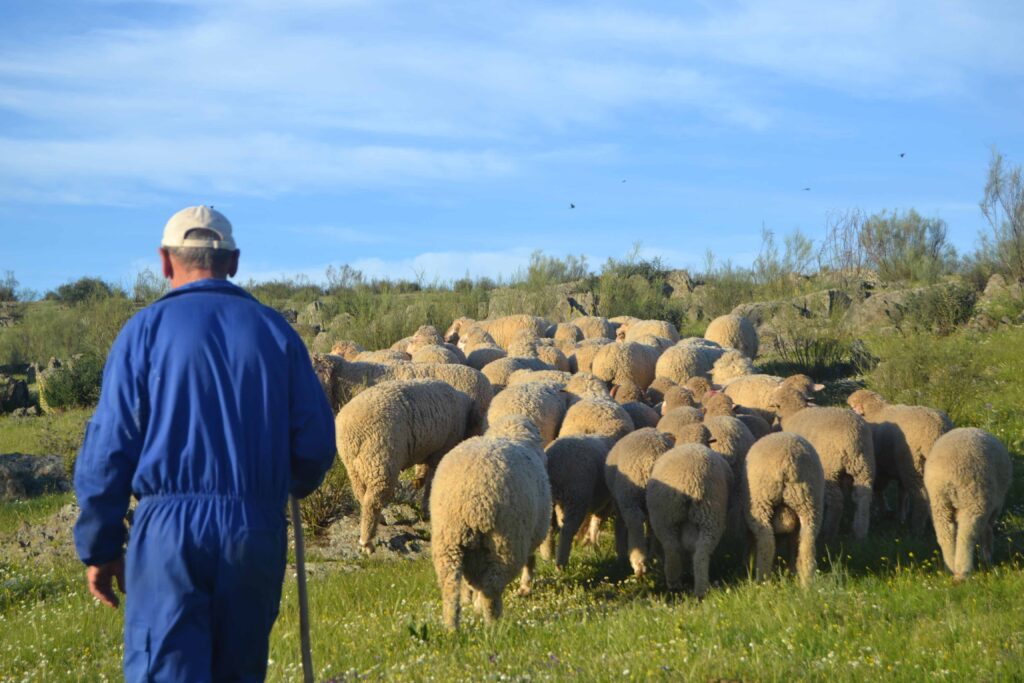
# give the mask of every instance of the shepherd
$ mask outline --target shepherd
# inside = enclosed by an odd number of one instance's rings
[[[180,210],[166,224],[158,256],[172,290],[129,320],[115,340],[105,365],[100,398],[77,460],[73,481],[81,510],[74,531],[76,550],[86,566],[90,593],[114,609],[120,604],[113,582],[125,596],[124,635],[124,672],[126,681],[263,681],[266,675],[270,631],[278,613],[286,560],[287,533],[285,511],[289,494],[301,499],[318,487],[334,460],[334,419],[303,342],[282,316],[227,280],[237,273],[239,254],[228,219],[211,207],[199,206]],[[131,495],[138,499],[129,534],[125,522]]]

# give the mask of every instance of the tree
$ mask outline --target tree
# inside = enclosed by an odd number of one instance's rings
[[[1024,182],[1020,166],[1005,168],[1002,154],[993,148],[983,199],[980,203],[981,211],[989,223],[991,235],[981,235],[981,252],[1000,270],[1018,280],[1024,280]]]
[[[0,302],[12,302],[18,300],[18,282],[14,275],[13,271],[8,270],[0,281]]]
[[[83,277],[60,286],[56,290],[48,292],[45,298],[71,304],[75,304],[90,300],[107,298],[123,293],[100,278],[88,277]]]
[[[864,222],[860,232],[860,243],[866,253],[869,264],[876,270],[883,281],[933,282],[954,268],[956,255],[954,248],[947,242],[947,226],[944,220],[937,218],[925,218],[912,209],[904,214],[883,212],[873,215]]]

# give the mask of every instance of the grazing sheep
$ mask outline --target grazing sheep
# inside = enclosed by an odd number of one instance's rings
[[[698,407],[699,404],[690,390],[682,386],[676,385],[666,390],[664,394],[664,399],[661,405],[661,410],[662,414],[666,414],[672,410],[679,407]]]
[[[572,319],[571,323],[581,330],[584,339],[604,339],[613,340],[615,337],[615,328],[609,320],[605,318],[596,316],[584,316]]]
[[[582,331],[578,326],[571,322],[562,322],[555,325],[548,329],[546,336],[555,340],[561,348],[561,344],[567,344],[574,347],[577,342],[582,341],[585,337]]]
[[[738,350],[728,349],[716,360],[711,370],[711,383],[721,386],[739,377],[755,374],[758,372],[750,359]]]
[[[754,436],[742,421],[734,417],[728,416],[704,416],[703,424],[708,430],[713,440],[711,444],[712,449],[722,455],[730,465],[738,480],[746,455],[755,442]]]
[[[539,370],[521,369],[513,372],[509,377],[507,381],[506,388],[520,384],[533,383],[544,383],[558,386],[560,388],[564,388],[565,384],[574,376],[569,373],[558,370]]]
[[[680,431],[689,425],[697,424],[701,423],[703,416],[702,411],[698,408],[686,406],[681,406],[673,409],[664,414],[660,419],[657,425],[657,430],[673,435],[678,441]]]
[[[485,436],[467,440],[453,449],[440,463],[430,501],[432,558],[442,596],[443,613],[446,626],[453,630],[459,628],[463,583],[476,593],[474,603],[489,624],[500,618],[503,610],[502,594],[517,572],[521,572],[520,594],[529,593],[535,551],[547,536],[552,510],[550,489],[536,427],[523,418],[505,418],[492,426]]]
[[[796,434],[782,432],[771,434],[756,442],[747,455],[742,488],[747,498],[746,510],[747,524],[754,541],[756,578],[763,581],[769,575],[775,556],[775,535],[799,535],[794,566],[802,584],[806,587],[813,578],[816,567],[815,543],[823,513],[824,485],[824,473],[818,456],[810,442]]]
[[[566,353],[570,366],[570,371],[574,373],[591,371],[593,360],[600,348],[606,345],[613,343],[611,340],[603,338],[590,338],[576,344],[574,349]]]
[[[756,374],[739,377],[733,380],[721,390],[732,399],[735,405],[749,409],[766,420],[770,425],[774,422],[777,416],[770,406],[772,399],[772,394],[781,386],[792,387],[806,395],[823,389],[824,385],[815,383],[810,377],[800,374],[785,378],[761,374]]]
[[[454,388],[469,395],[482,422],[493,397],[493,390],[488,380],[480,371],[458,364],[402,363],[393,365],[356,361],[347,361],[338,356],[314,354],[312,358],[315,371],[323,386],[335,414],[347,398],[363,388],[385,381],[405,379],[436,379],[447,383]]]
[[[702,598],[708,590],[710,558],[725,530],[734,475],[731,468],[719,454],[699,443],[688,443],[675,446],[656,460],[646,485],[646,499],[651,529],[663,548],[666,583],[670,591],[682,591],[683,552],[691,552],[694,578],[694,594]]]
[[[633,342],[616,342],[601,347],[592,360],[591,371],[600,378],[613,384],[620,384],[626,381],[631,381],[645,390],[654,379],[659,353],[656,348]]]
[[[610,504],[610,495],[604,474],[606,460],[613,443],[611,439],[594,435],[572,435],[558,437],[546,447],[547,467],[555,516],[559,530],[556,558],[556,567],[560,569],[567,566],[573,539],[588,515],[595,515],[600,519]]]
[[[506,350],[516,334],[524,330],[536,337],[544,337],[550,323],[539,317],[521,314],[517,314],[490,320],[475,321],[482,328],[493,338],[495,344]],[[450,342],[458,339],[459,331],[465,326],[473,323],[467,318],[461,318],[454,321],[445,335],[445,339]]]
[[[750,359],[756,358],[758,351],[758,335],[752,323],[743,316],[730,314],[717,317],[709,323],[704,338],[717,343],[723,347],[730,347],[740,352]]]
[[[674,343],[679,341],[680,337],[678,330],[671,322],[659,320],[640,320],[621,324],[616,332],[617,338],[623,341],[634,341],[638,338],[648,335],[666,338]]]
[[[599,398],[583,398],[574,402],[566,412],[558,436],[582,435],[591,434],[607,437],[615,442],[634,430],[634,425],[627,411],[611,399]]]
[[[647,519],[646,496],[646,484],[656,460],[675,445],[673,436],[648,428],[636,430],[621,439],[609,450],[605,467],[605,481],[617,508],[616,529],[616,544],[620,559],[627,555],[635,574],[642,575],[646,570],[647,546],[644,525]]]
[[[439,380],[405,380],[380,383],[358,394],[342,408],[336,419],[337,451],[346,469],[356,498],[360,504],[360,551],[370,553],[382,509],[391,499],[401,471],[420,464],[426,465],[424,505],[429,501],[433,470],[444,455],[466,437],[479,433],[481,426],[469,396]]]
[[[350,340],[339,340],[334,343],[329,354],[340,356],[348,360],[355,360],[358,355],[366,350],[363,347],[354,341]]]
[[[973,570],[975,561],[975,547],[979,545],[982,563],[991,564],[995,524],[1003,509],[1006,496],[1012,482],[1012,462],[1006,446],[989,433],[977,428],[957,428],[946,433],[935,441],[925,462],[924,482],[931,507],[934,526],[945,564],[957,580],[965,579]]]
[[[875,454],[881,481],[876,482],[876,491],[880,491],[895,472],[903,492],[909,497],[911,505],[910,524],[916,534],[924,533],[928,518],[928,501],[924,484],[924,474],[926,459],[935,441],[953,427],[947,415],[941,411],[921,406],[897,405],[889,404],[877,393],[862,389],[851,394],[847,401],[851,408],[870,424],[874,440]]]
[[[868,533],[875,472],[874,446],[871,430],[864,419],[851,410],[843,408],[810,406],[806,396],[793,387],[783,386],[773,394],[772,403],[780,416],[782,430],[802,436],[810,442],[820,458],[825,478],[825,504],[822,525],[824,536],[832,539],[838,532],[844,501],[843,486],[848,483],[852,484],[852,497],[854,504],[853,534],[858,539],[864,539]]]
[[[715,389],[712,384],[706,377],[700,376],[695,376],[685,381],[683,385],[693,396],[697,401],[702,402],[707,394]]]
[[[612,386],[610,392],[613,399],[620,404],[624,404],[636,401],[642,401],[644,398],[644,390],[630,380],[628,380],[620,384],[616,384]]]
[[[631,339],[629,341],[649,346],[658,350],[659,354],[675,344],[673,340],[663,337],[648,334]]]
[[[725,351],[720,348],[712,347],[689,343],[680,342],[662,353],[658,359],[655,371],[656,376],[669,378],[677,383],[681,384],[693,377],[705,377],[710,373],[715,362]]]
[[[628,413],[634,425],[635,429],[646,427],[656,427],[662,417],[660,413],[650,406],[645,403],[634,401],[620,405]]]
[[[366,351],[357,354],[354,360],[360,362],[368,362],[386,364],[393,364],[411,361],[411,356],[403,350],[387,349],[386,350]]]
[[[665,377],[656,377],[646,391],[646,400],[648,404],[654,406],[664,401],[666,391],[673,386],[678,386],[675,381]]]
[[[771,432],[771,427],[764,419],[757,415],[738,412],[732,401],[727,395],[720,392],[708,392],[702,402],[705,418],[719,416],[734,417],[742,422],[748,429],[755,440],[759,439]]]
[[[568,359],[560,349],[554,346],[541,345],[536,348],[537,357],[544,362],[558,370],[565,372],[570,372],[570,364]]]
[[[439,346],[444,344],[445,340],[434,326],[430,325],[421,325],[401,350],[411,355],[421,348],[427,346]]]
[[[541,445],[545,446],[557,437],[566,413],[566,394],[557,387],[544,383],[526,383],[507,387],[494,397],[487,415],[488,424],[497,422],[502,418],[508,416],[519,416],[529,419],[538,428],[541,438]]]
[[[507,357],[507,352],[496,345],[480,344],[468,348],[464,353],[466,357],[466,364],[475,369],[481,370],[493,361]]]
[[[554,368],[545,363],[538,358],[506,357],[493,361],[484,367],[481,371],[489,380],[495,393],[499,392],[506,387],[509,378],[514,371],[523,369],[536,370],[550,370]]]
[[[582,399],[586,398],[601,399],[606,399],[610,400],[612,397],[607,383],[589,372],[581,372],[573,375],[565,385],[564,390],[574,398]]]
[[[424,345],[416,349],[413,353],[411,359],[415,363],[433,363],[464,364],[464,357],[460,353],[456,353],[458,347],[453,347],[449,348],[441,345]]]

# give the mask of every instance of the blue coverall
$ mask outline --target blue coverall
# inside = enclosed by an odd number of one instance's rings
[[[100,565],[122,557],[126,534],[124,520],[132,493],[139,499],[127,547],[124,669],[126,681],[264,680],[266,673],[269,635],[278,611],[286,559],[286,504],[288,493],[303,497],[319,486],[335,455],[333,415],[301,339],[280,315],[226,280],[205,279],[175,289],[134,316],[121,331],[106,361],[100,399],[77,460],[74,481],[81,513],[73,531],[78,554],[86,565]]]

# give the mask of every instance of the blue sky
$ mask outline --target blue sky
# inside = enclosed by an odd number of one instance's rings
[[[242,252],[241,280],[302,273],[320,280],[327,265],[349,263],[371,275],[432,280],[513,273],[535,248],[556,255],[584,253],[595,266],[641,242],[646,255],[658,254],[677,267],[700,267],[706,250],[745,265],[756,255],[762,225],[782,235],[796,228],[817,239],[831,211],[911,209],[947,220],[956,247],[971,250],[984,223],[978,206],[993,145],[1015,164],[1024,163],[1024,2],[777,1],[773,2],[403,2],[384,0],[176,0],[169,2],[0,0],[0,271],[13,270],[22,285],[42,291],[84,274],[128,283],[139,268],[156,265],[155,250],[165,219],[186,204],[212,203],[232,220]]]

